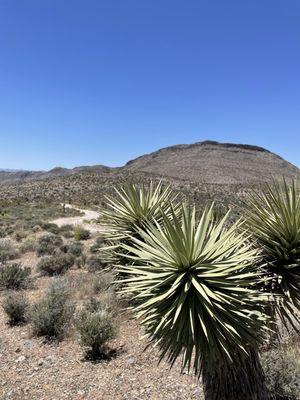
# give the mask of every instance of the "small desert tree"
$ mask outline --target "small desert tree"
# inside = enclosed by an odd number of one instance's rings
[[[159,345],[162,360],[165,356],[172,365],[182,354],[182,368],[193,369],[197,376],[202,375],[206,400],[264,400],[269,399],[257,350],[258,344],[262,339],[266,320],[264,313],[265,295],[255,289],[261,278],[261,272],[254,267],[257,256],[247,237],[239,231],[242,223],[238,222],[228,228],[226,225],[228,214],[219,223],[213,219],[213,207],[204,209],[199,222],[196,222],[195,209],[183,204],[181,217],[173,213],[171,222],[165,211],[159,210],[163,224],[154,219],[154,223],[146,223],[146,229],[137,227],[137,236],[133,235],[129,244],[122,244],[126,257],[130,254],[134,264],[121,266],[118,271],[126,277],[122,291],[134,294],[138,299],[135,309],[145,328],[150,341]]]

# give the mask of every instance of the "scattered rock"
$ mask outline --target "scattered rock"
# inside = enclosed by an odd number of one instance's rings
[[[24,362],[26,359],[27,358],[23,355],[19,357],[14,361],[17,363]]]
[[[32,340],[26,340],[26,342],[25,340],[23,344],[24,346],[25,347],[30,349],[33,348],[34,345]]]

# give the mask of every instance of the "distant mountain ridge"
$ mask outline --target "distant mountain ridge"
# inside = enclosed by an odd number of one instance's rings
[[[182,144],[166,147],[129,161],[122,167],[114,168],[101,165],[76,167],[72,169],[56,167],[48,171],[12,171],[0,169],[0,183],[19,182],[30,180],[53,178],[61,176],[75,175],[81,173],[91,173],[103,175],[118,173],[144,173],[163,176],[174,180],[179,179],[198,183],[229,184],[257,183],[269,181],[274,177],[285,177],[290,178],[300,173],[299,169],[294,165],[268,150],[258,146],[244,144],[222,143],[211,141],[204,141],[191,144]]]
[[[18,170],[14,170],[0,169],[0,183],[20,182],[32,180],[52,178],[56,177],[61,176],[73,175],[80,172],[87,172],[104,173],[113,170],[113,168],[108,167],[100,165],[93,166],[82,166],[71,169],[60,167],[56,167],[48,171],[36,171]]]

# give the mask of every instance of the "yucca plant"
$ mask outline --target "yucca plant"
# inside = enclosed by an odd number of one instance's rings
[[[160,181],[157,185],[151,181],[148,187],[143,184],[140,187],[135,184],[128,184],[119,188],[115,188],[115,192],[113,196],[107,196],[107,209],[103,211],[103,215],[109,228],[119,234],[137,233],[137,228],[142,228],[144,224],[155,219],[158,223],[162,218],[162,212],[170,216],[171,210],[170,203],[173,203],[173,207],[176,208],[174,204],[177,197],[169,186],[164,187]]]
[[[160,181],[157,185],[151,181],[149,186],[132,184],[128,184],[119,188],[115,188],[115,194],[112,196],[107,196],[107,207],[103,212],[103,216],[106,227],[106,240],[111,243],[110,250],[110,254],[117,254],[121,243],[131,242],[131,237],[138,237],[140,229],[145,229],[147,223],[155,221],[161,223],[163,213],[169,217],[171,216],[171,203],[175,214],[179,212],[179,204],[177,201],[177,196],[169,186],[163,186]],[[120,261],[120,257],[116,256],[115,262]]]
[[[273,301],[269,309],[277,312],[285,324],[292,324],[296,330],[295,320],[299,319],[296,312],[300,310],[300,194],[299,187],[296,180],[292,181],[289,185],[284,179],[271,185],[266,185],[265,189],[250,196],[246,213],[248,227],[253,233],[256,243],[257,248],[261,250],[262,263],[268,277],[265,286],[266,290],[274,295]]]
[[[259,361],[257,346],[263,335],[266,319],[262,311],[266,296],[254,289],[262,275],[253,267],[257,257],[248,239],[242,232],[238,233],[240,221],[227,228],[226,224],[228,214],[217,223],[213,217],[213,207],[205,208],[198,224],[196,221],[195,208],[183,204],[181,217],[173,213],[171,222],[166,213],[161,212],[162,223],[147,224],[147,229],[138,229],[139,237],[132,237],[131,245],[123,244],[124,251],[132,258],[135,264],[119,266],[119,272],[125,276],[122,292],[135,294],[138,300],[134,310],[144,326],[149,340],[159,346],[161,360],[165,357],[173,365],[177,358],[182,354],[182,368],[193,369],[197,377],[202,373],[206,399],[213,400],[257,400],[268,399],[268,395],[264,382],[264,377]]]

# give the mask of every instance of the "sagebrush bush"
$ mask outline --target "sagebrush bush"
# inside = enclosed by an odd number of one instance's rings
[[[24,239],[28,236],[28,231],[26,231],[22,229],[15,231],[14,236],[15,240],[18,242],[22,241]]]
[[[0,224],[0,238],[5,238],[7,235],[6,228],[3,228]]]
[[[114,279],[112,272],[102,272],[104,273],[97,274],[94,278],[93,283],[93,287],[94,293],[98,293],[107,291],[108,289],[112,287]]]
[[[25,240],[20,243],[19,247],[20,253],[25,253],[30,252],[35,250],[36,246],[36,237],[33,235],[29,235]]]
[[[115,291],[111,288],[110,289],[100,294],[101,307],[111,314],[111,315],[116,316],[117,312],[117,299]]]
[[[31,273],[30,267],[24,267],[18,263],[13,263],[9,264],[0,264],[0,289],[14,289],[18,290],[19,289],[24,288],[28,285],[29,281],[29,277]]]
[[[299,398],[300,388],[300,370],[299,353],[298,355],[291,349],[287,349],[274,349],[262,354],[262,363],[266,378],[266,382],[273,400],[295,400]]]
[[[66,248],[67,253],[68,253],[74,256],[74,257],[78,257],[82,255],[83,250],[83,246],[82,243],[78,242],[74,242],[69,244],[68,244]]]
[[[90,235],[90,232],[82,227],[78,226],[77,225],[74,229],[73,234],[74,239],[78,241],[82,240],[86,240],[89,239]]]
[[[65,237],[65,238],[69,238],[73,237],[73,226],[68,224],[64,225],[62,225],[59,229],[59,233]]]
[[[64,273],[74,265],[74,258],[72,255],[63,253],[58,253],[60,254],[49,256],[45,256],[40,259],[37,265],[37,268],[39,272],[43,275],[53,276],[54,275],[60,275]]]
[[[0,238],[0,262],[6,262],[4,261],[10,260],[16,257],[18,253],[17,247],[15,242],[8,238]]]
[[[47,290],[43,298],[32,306],[30,312],[30,319],[32,324],[33,332],[36,336],[44,336],[48,338],[54,338],[61,339],[64,337],[68,330],[72,321],[75,309],[74,304],[71,300],[69,290],[66,281],[58,278]]]
[[[42,236],[38,239],[36,247],[36,251],[38,256],[51,255],[55,254],[60,247],[63,246],[63,241],[61,237],[53,234],[47,234]]]
[[[101,302],[97,302],[96,300],[90,300],[85,309],[78,313],[76,320],[76,325],[79,336],[79,341],[81,345],[90,349],[90,355],[96,358],[101,356],[105,356],[107,351],[107,342],[115,338],[116,330],[112,320],[112,315],[108,312],[106,308],[102,307]]]
[[[90,250],[91,253],[97,253],[102,246],[104,246],[105,242],[105,240],[102,236],[98,236],[93,244],[91,245]]]
[[[27,319],[27,312],[29,304],[26,298],[23,294],[17,293],[11,293],[7,295],[2,304],[2,306],[9,319],[10,320],[8,322],[12,325],[16,325],[22,323],[24,323]]]
[[[42,223],[41,226],[42,229],[47,231],[53,234],[57,235],[59,233],[59,229],[58,225],[54,224],[56,223],[44,222],[46,223]]]
[[[96,312],[100,310],[103,310],[107,312],[112,316],[116,316],[116,309],[117,305],[116,296],[114,291],[107,291],[103,293],[102,293],[100,298],[98,298],[98,299],[94,297],[90,298],[90,299],[85,306],[85,310],[86,310],[90,312]]]
[[[91,272],[95,272],[100,271],[106,268],[108,265],[107,261],[99,254],[95,255],[93,255],[87,259],[87,269]]]
[[[77,267],[81,269],[85,268],[85,267],[87,263],[87,258],[86,254],[83,253],[81,256],[76,259],[76,263]]]

